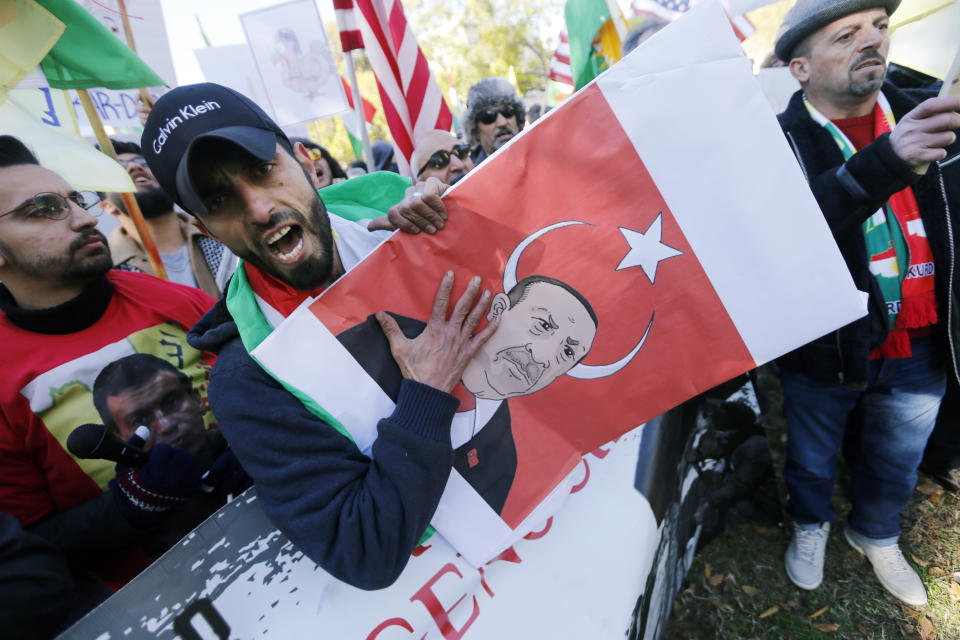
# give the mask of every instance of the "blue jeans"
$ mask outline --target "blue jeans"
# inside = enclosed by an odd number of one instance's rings
[[[900,534],[899,515],[914,491],[918,467],[928,438],[934,426],[946,383],[945,359],[941,349],[937,350],[931,337],[912,340],[913,357],[900,359],[879,359],[871,361],[867,390],[852,390],[838,384],[820,382],[804,374],[788,371],[782,373],[784,408],[788,429],[788,439],[785,478],[789,493],[788,512],[800,525],[831,521],[838,516],[831,502],[835,478],[835,468],[848,415],[859,400],[864,411],[864,424],[852,486],[852,507],[847,524],[864,537],[875,539],[894,538]]]

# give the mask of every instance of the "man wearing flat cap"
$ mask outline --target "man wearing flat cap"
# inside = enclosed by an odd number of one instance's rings
[[[918,607],[928,602],[924,586],[899,549],[899,515],[912,494],[923,449],[934,424],[948,377],[960,373],[960,244],[960,150],[954,131],[960,127],[960,98],[938,98],[928,91],[905,91],[885,82],[889,16],[901,0],[800,0],[786,16],[774,49],[802,86],[779,119],[859,289],[870,293],[867,316],[780,358],[789,439],[785,475],[789,493],[788,509],[796,526],[784,561],[789,578],[801,588],[814,589],[821,583],[830,522],[838,516],[831,505],[835,465],[849,412],[858,404],[866,415],[851,487],[852,508],[844,531],[847,542],[869,558],[882,585],[900,600]]]

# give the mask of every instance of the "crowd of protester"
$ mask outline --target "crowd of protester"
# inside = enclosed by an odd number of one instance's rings
[[[0,394],[0,588],[5,599],[0,635],[47,637],[102,600],[229,499],[255,483],[263,510],[312,560],[341,580],[364,589],[386,588],[399,576],[434,513],[454,461],[449,430],[458,402],[451,392],[473,354],[497,328],[497,321],[474,334],[491,296],[474,279],[459,299],[451,300],[452,274],[440,278],[434,315],[417,335],[406,335],[388,314],[376,317],[403,375],[395,412],[381,419],[371,457],[287,390],[250,355],[257,332],[268,333],[306,298],[319,294],[393,231],[439,233],[449,221],[440,195],[536,120],[507,79],[490,77],[471,86],[461,132],[431,131],[417,139],[401,192],[369,222],[349,220],[327,212],[323,195],[353,177],[361,187],[382,171],[398,171],[392,144],[373,143],[374,168],[357,161],[345,167],[323,147],[307,139],[289,137],[253,102],[230,89],[209,83],[174,88],[148,109],[141,144],[113,141],[168,278],[159,280],[121,195],[76,191],[12,136],[0,137],[0,335],[5,355]],[[851,509],[845,528],[846,541],[869,558],[883,586],[905,603],[920,607],[928,600],[922,583],[899,549],[900,515],[914,488],[919,466],[954,492],[960,488],[960,273],[956,253],[960,245],[960,160],[954,131],[960,127],[960,98],[935,98],[938,87],[904,88],[885,81],[888,18],[900,0],[800,0],[785,18],[774,51],[802,85],[779,120],[859,289],[870,293],[869,315],[779,359],[789,437],[785,474],[794,529],[784,561],[789,579],[805,590],[820,586],[830,525],[837,517],[831,502],[840,447],[852,470]],[[171,130],[157,145],[158,124],[201,98],[221,105]],[[67,444],[74,429],[87,422],[100,429],[92,453]],[[624,39],[626,53],[665,25],[651,22]],[[107,239],[96,228],[102,210],[120,223]]]

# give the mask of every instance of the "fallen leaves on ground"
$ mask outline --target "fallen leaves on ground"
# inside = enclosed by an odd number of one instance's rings
[[[774,614],[781,609],[779,606],[772,606],[763,612],[759,615],[759,619],[763,619],[770,616]]]
[[[922,477],[917,484],[916,490],[928,496],[944,494],[944,490],[942,486],[926,477]]]
[[[934,577],[941,577],[947,575],[946,571],[940,567],[936,566],[933,566],[928,569],[928,575]]]
[[[780,531],[777,528],[759,525],[750,525],[752,530],[760,535],[768,537],[776,536],[780,535]]]
[[[708,582],[711,587],[716,587],[720,585],[724,579],[724,575],[717,573],[719,574],[714,574],[708,578]]]
[[[937,635],[936,629],[929,617],[924,617],[920,622],[919,629],[921,640],[935,640]]]
[[[825,633],[831,633],[836,632],[839,628],[839,624],[835,623],[813,623],[813,627],[818,630]]]
[[[811,618],[809,619],[814,619],[818,617],[827,612],[830,608],[829,604],[828,606],[823,607],[815,612],[809,616]]]
[[[922,560],[915,555],[911,553],[910,556],[914,563],[922,567],[926,567],[930,564],[928,563],[930,562]]]
[[[709,579],[711,576],[711,567],[709,563],[705,561],[704,566],[704,573],[705,577]]]
[[[743,585],[741,588],[743,592],[750,596],[755,596],[761,593],[759,589],[750,585]]]
[[[722,610],[727,611],[733,611],[733,607],[727,602],[719,599],[710,599],[710,604]]]
[[[949,590],[951,599],[955,601],[960,600],[960,585],[955,580],[951,580],[949,584]]]
[[[901,608],[907,615],[915,618],[920,616],[920,612],[913,609],[905,605],[901,605]]]

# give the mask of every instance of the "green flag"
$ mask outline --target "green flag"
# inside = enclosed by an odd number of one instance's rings
[[[83,89],[97,87],[112,89],[127,89],[165,85],[164,81],[127,46],[74,0],[38,0],[36,1],[66,25],[65,32],[41,62],[41,68],[50,86],[59,89]]]
[[[412,179],[389,171],[377,171],[325,187],[318,192],[328,211],[346,219],[357,222],[385,215],[391,207],[401,201],[405,196],[406,189],[412,185]]]
[[[570,55],[570,67],[576,90],[580,89],[614,62],[620,58],[620,40],[617,34],[609,8],[605,0],[567,0],[565,7],[565,19],[567,27]]]

